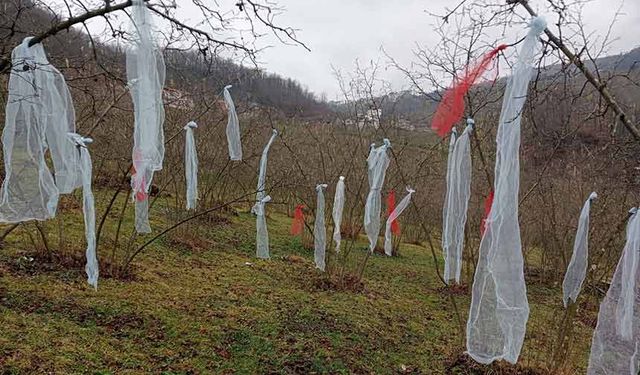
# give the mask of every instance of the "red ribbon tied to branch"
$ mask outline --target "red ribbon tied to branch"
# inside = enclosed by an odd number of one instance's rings
[[[464,113],[464,98],[468,91],[475,83],[491,66],[498,53],[508,47],[506,44],[502,44],[485,54],[473,65],[465,67],[463,76],[455,79],[451,87],[445,92],[432,120],[432,130],[436,131],[440,137],[444,137],[450,132],[453,125],[461,119]]]
[[[304,226],[304,215],[303,208],[304,210],[304,205],[300,204],[300,205],[296,206],[294,213],[294,218],[293,222],[291,226],[290,232],[292,236],[297,236],[302,234]]]
[[[387,198],[387,217],[389,217],[394,210],[396,205],[395,200],[395,190],[391,190]],[[395,236],[399,236],[400,234],[400,228],[399,224],[397,220],[393,220],[391,224],[391,231]]]

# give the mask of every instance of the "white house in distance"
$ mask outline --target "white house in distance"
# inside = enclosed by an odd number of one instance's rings
[[[359,113],[357,117],[357,124],[358,128],[362,129],[366,126],[370,126],[374,128],[374,129],[378,129],[380,125],[380,119],[382,116],[382,109],[378,108],[379,109],[369,108],[363,113]]]

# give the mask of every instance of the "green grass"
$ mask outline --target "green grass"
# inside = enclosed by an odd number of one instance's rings
[[[377,255],[370,258],[364,276],[365,290],[361,292],[339,291],[326,287],[326,276],[313,268],[313,253],[287,234],[291,219],[279,214],[272,214],[268,221],[273,259],[266,261],[254,259],[255,221],[250,215],[242,213],[215,225],[204,222],[195,223],[187,230],[179,230],[153,245],[136,260],[134,277],[129,281],[102,277],[97,293],[86,285],[82,267],[42,267],[40,258],[23,266],[17,266],[19,257],[30,250],[22,235],[16,233],[0,253],[0,368],[5,373],[79,373],[118,374],[151,372],[169,374],[198,373],[473,373],[464,368],[446,369],[463,351],[451,304],[438,279],[430,253],[423,247],[402,243],[400,257],[388,258]],[[549,345],[555,337],[554,318],[561,314],[561,295],[559,289],[530,285],[531,314],[528,333],[521,359],[522,366],[541,368],[548,357]],[[592,329],[577,321],[576,325],[577,345],[568,363],[573,370],[584,373]],[[468,308],[469,296],[462,293],[455,297],[464,319]],[[81,222],[70,221],[79,232],[69,237],[81,238]],[[487,367],[475,367],[474,374],[489,371]],[[156,219],[155,230],[167,224]],[[360,245],[353,255],[364,256]],[[302,256],[302,260],[285,256],[292,254]]]

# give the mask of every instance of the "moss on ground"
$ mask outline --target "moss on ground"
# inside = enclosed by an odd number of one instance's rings
[[[313,254],[288,234],[290,218],[273,213],[268,220],[273,258],[267,262],[254,257],[254,218],[243,213],[211,222],[200,221],[169,235],[152,246],[136,260],[134,277],[129,281],[102,277],[97,293],[86,286],[82,267],[44,266],[37,257],[32,263],[20,259],[30,251],[22,235],[17,234],[0,253],[0,369],[5,373],[79,373],[120,374],[149,372],[169,374],[200,373],[412,373],[434,374],[455,373],[538,373],[548,359],[556,330],[553,324],[561,310],[560,289],[529,285],[531,317],[520,367],[498,366],[490,367],[476,366],[460,355],[463,351],[457,323],[449,298],[438,279],[430,253],[423,247],[402,243],[400,257],[372,256],[364,273],[364,290],[359,292],[334,290],[313,266]],[[576,321],[576,345],[569,360],[570,369],[584,373],[592,329],[586,322]],[[463,291],[454,296],[465,320],[469,297]],[[79,232],[68,234],[81,245],[81,222],[72,222]],[[353,256],[364,256],[363,246],[357,245]],[[167,225],[158,220],[155,229]]]

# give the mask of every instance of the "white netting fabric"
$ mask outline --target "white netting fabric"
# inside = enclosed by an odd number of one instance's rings
[[[53,164],[55,182],[60,194],[68,194],[82,185],[80,174],[80,161],[74,145],[70,142],[67,134],[75,132],[75,112],[71,95],[63,75],[48,61],[42,44],[38,43],[29,48],[35,60],[36,75],[35,84],[39,86],[42,109],[41,113],[46,136],[46,140]],[[25,38],[26,43],[32,38]]]
[[[314,257],[316,268],[325,271],[326,237],[325,212],[325,203],[324,190],[329,185],[325,184],[320,184],[316,186],[317,195],[316,214],[314,226]]]
[[[449,143],[447,163],[446,176],[445,199],[444,199],[442,216],[443,220],[442,231],[442,243],[445,273],[445,281],[449,281],[451,277],[447,271],[451,269],[450,264],[454,261],[450,257],[451,253],[449,243],[449,234],[450,228],[454,227],[451,222],[454,216],[449,214],[449,202],[452,189],[454,185],[451,180],[452,176],[453,161],[453,153],[455,148],[455,144],[457,136],[457,131],[455,127],[451,130]]]
[[[256,215],[257,235],[256,241],[257,253],[257,257],[267,259],[270,257],[269,252],[269,242],[265,216],[265,204],[271,200],[271,197],[266,194],[266,175],[268,156],[268,152],[278,133],[274,128],[272,134],[269,140],[263,150],[260,162],[256,198],[256,202],[252,208],[252,213]]]
[[[265,208],[266,203],[271,202],[271,198],[269,195],[265,195],[259,202],[257,202],[253,209],[256,216],[256,226],[257,230],[256,245],[256,257],[263,259],[270,259],[269,240],[267,227],[266,223]]]
[[[272,134],[269,140],[263,150],[260,161],[257,188],[256,198],[256,202],[260,202],[266,195],[266,174],[268,157],[268,153],[271,146],[278,134],[277,130],[273,128]]]
[[[443,210],[444,214],[444,223],[442,240],[444,252],[444,279],[448,283],[453,279],[459,283],[462,265],[462,255],[464,244],[464,232],[466,223],[468,203],[470,196],[471,174],[471,163],[470,138],[474,123],[472,119],[468,119],[466,127],[462,134],[455,141],[453,148],[449,155],[447,178],[447,189],[445,205]]]
[[[372,144],[367,162],[368,166],[368,176],[370,187],[365,206],[364,221],[365,230],[370,244],[369,248],[370,252],[374,252],[380,231],[380,218],[382,202],[381,191],[383,186],[387,168],[390,162],[389,158],[386,152],[391,146],[389,139],[383,139],[383,145],[377,148]]]
[[[58,144],[58,136],[47,128],[62,128],[73,114],[73,109],[64,79],[47,61],[41,45],[27,46],[31,38],[27,38],[12,51],[12,68],[9,80],[8,95],[5,118],[5,126],[2,136],[5,176],[1,190],[0,213],[0,222],[10,223],[31,220],[45,220],[55,216],[58,202],[59,191],[45,161],[48,140],[60,151],[59,156],[68,149]],[[71,176],[64,173],[73,171],[63,169],[58,164],[61,182]],[[78,157],[73,154],[70,160],[77,164]],[[56,121],[54,114],[61,115]],[[69,184],[74,185],[77,180]]]
[[[392,234],[391,230],[392,222],[395,221],[408,206],[412,195],[416,191],[408,187],[406,188],[407,194],[401,201],[394,209],[386,220],[385,237],[384,248],[386,256],[392,256],[393,245],[392,242]]]
[[[333,222],[334,224],[333,239],[335,242],[335,250],[338,254],[340,252],[341,236],[341,225],[343,212],[345,201],[345,177],[340,175],[336,188],[334,199],[332,214]]]
[[[228,144],[228,149],[230,160],[238,161],[242,159],[242,149],[240,133],[239,122],[234,103],[229,90],[232,86],[230,85],[226,85],[223,91],[224,100],[228,110],[228,121],[226,129],[226,133]]]
[[[185,133],[185,167],[186,189],[186,210],[196,209],[198,197],[198,160],[194,134],[194,129],[198,128],[195,122],[191,121],[184,127]]]
[[[640,311],[638,307],[640,303],[640,293],[638,293],[638,283],[640,279],[639,255],[640,243],[640,215],[637,214],[637,210],[633,210],[627,226],[626,237],[626,243],[612,279],[609,289],[600,306],[597,325],[593,335],[587,375],[637,375],[640,370]]]
[[[143,0],[133,0],[131,9],[133,25],[132,33],[135,46],[126,50],[126,67],[129,90],[133,101],[135,123],[134,130],[134,143],[132,157],[134,172],[131,183],[135,200],[135,228],[140,233],[149,233],[151,230],[148,219],[148,194],[153,178],[154,172],[162,169],[164,154],[164,134],[163,127],[165,116],[162,95],[165,78],[165,67],[162,55],[153,41],[152,34],[153,25],[151,15]]]
[[[518,215],[520,123],[523,105],[526,100],[529,83],[531,79],[534,57],[539,46],[539,36],[547,25],[544,19],[536,16],[531,22],[530,29],[521,46],[520,52],[505,91],[497,137],[494,197],[485,232],[480,244],[479,257],[473,284],[472,298],[467,325],[467,352],[476,361],[487,364],[497,360],[503,359],[511,363],[516,363],[523,343],[529,311],[523,268],[523,260]]]
[[[81,178],[83,194],[83,210],[85,229],[85,236],[87,244],[86,253],[86,264],[85,268],[88,283],[96,289],[98,284],[99,268],[96,251],[95,207],[94,198],[92,191],[92,161],[87,146],[94,141],[90,138],[85,138],[75,133],[67,133],[67,142],[71,143],[77,150],[78,155],[79,153]]]
[[[584,204],[580,215],[571,259],[566,272],[563,282],[563,300],[565,307],[571,302],[575,303],[580,292],[585,278],[588,264],[588,246],[589,224],[590,207],[593,200],[597,198],[597,194],[593,191]]]

